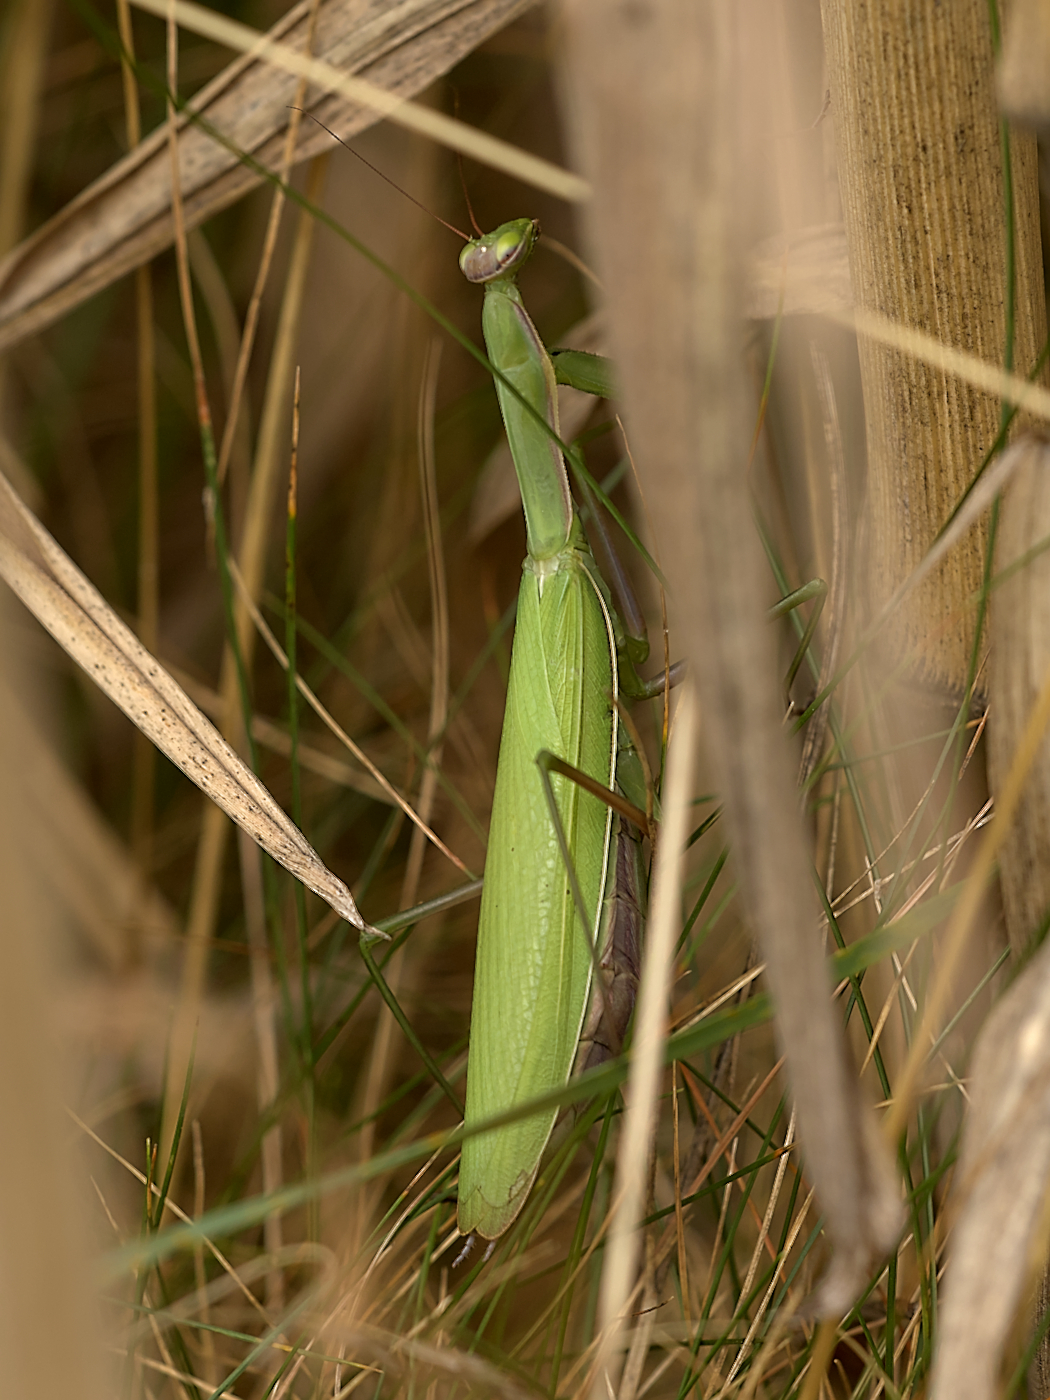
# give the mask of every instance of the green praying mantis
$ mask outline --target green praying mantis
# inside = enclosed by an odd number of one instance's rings
[[[574,507],[559,437],[556,377],[593,392],[602,385],[598,357],[583,356],[559,376],[525,308],[515,279],[539,236],[536,222],[520,218],[466,244],[459,265],[469,281],[484,284],[483,331],[525,511],[528,553],[523,566],[481,901],[468,1061],[465,1124],[468,1129],[566,1084],[582,1038],[594,1046],[603,1009],[623,1028],[630,1014],[637,963],[639,842],[610,804],[562,772],[546,773],[537,761],[550,754],[609,793],[617,783],[622,631]],[[556,1110],[544,1109],[465,1139],[460,1165],[458,1220],[461,1233],[495,1240],[509,1228],[525,1204],[555,1122]],[[605,947],[617,939],[626,952],[597,994],[585,1029],[606,902],[620,933],[606,925]]]
[[[598,569],[572,500],[558,419],[557,382],[611,398],[611,374],[602,357],[572,350],[549,355],[524,306],[516,279],[540,235],[537,221],[523,217],[467,242],[458,261],[466,278],[485,287],[482,321],[486,348],[522,497],[527,533],[480,908],[458,1196],[458,1225],[463,1236],[496,1240],[509,1229],[525,1205],[557,1117],[557,1109],[526,1107],[566,1086],[576,1060],[585,1069],[619,1051],[634,1008],[645,885],[640,827],[646,826],[646,782],[638,755],[617,714],[621,691],[633,698],[657,694],[677,676],[679,666],[647,685],[633,670],[649,653],[643,625],[622,576],[619,590],[626,628]],[[789,673],[796,673],[816,626],[822,599],[821,594]],[[815,596],[811,584],[779,603],[776,616]],[[479,1131],[487,1119],[511,1119]]]
[[[634,675],[648,651],[638,618],[625,630],[595,563],[572,499],[558,423],[557,381],[608,397],[610,376],[600,356],[560,352],[557,369],[526,312],[516,280],[539,235],[536,221],[518,218],[466,244],[459,265],[469,281],[484,284],[483,333],[524,505],[528,553],[523,565],[480,911],[468,1060],[465,1123],[467,1130],[565,1086],[576,1062],[585,1068],[619,1051],[633,1008],[638,975],[644,880],[640,833],[616,798],[618,787],[641,806],[645,788],[640,761],[616,714],[621,690],[633,698],[656,692]],[[458,1221],[461,1233],[496,1240],[511,1226],[526,1202],[555,1122],[556,1110],[547,1108],[465,1137],[460,1163]],[[816,579],[777,603],[770,616],[781,616],[813,598],[816,603],[784,682],[788,694],[819,621],[826,585]]]
[[[559,432],[556,380],[609,398],[610,374],[601,356],[562,351],[558,373],[522,303],[515,279],[538,239],[539,223],[525,217],[465,243],[459,265],[469,281],[484,284],[483,332],[525,510],[528,554],[523,566],[481,904],[468,1060],[465,1123],[467,1129],[565,1085],[582,1039],[588,1065],[618,1050],[633,1006],[637,977],[641,890],[641,843],[635,826],[585,784],[615,798],[617,774],[633,773],[632,796],[644,785],[639,764],[623,754],[617,712],[622,655],[637,692],[632,662],[645,660],[648,644],[620,626],[573,504]],[[540,1110],[464,1140],[459,1177],[459,1226],[462,1234],[495,1240],[509,1228],[528,1199],[557,1111]],[[596,965],[601,976],[597,1000],[585,1025]],[[346,148],[383,179],[389,178],[350,147]],[[348,144],[310,113],[306,113],[341,144]]]

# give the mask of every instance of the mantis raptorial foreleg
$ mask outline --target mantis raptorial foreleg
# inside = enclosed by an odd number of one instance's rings
[[[582,1073],[620,1054],[634,1010],[641,970],[641,942],[646,914],[647,873],[642,852],[642,835],[639,828],[625,818],[618,817],[615,838],[616,858],[612,873],[611,889],[606,898],[606,922],[600,957],[600,973],[603,983],[602,995],[594,998],[581,1034],[577,1063]]]

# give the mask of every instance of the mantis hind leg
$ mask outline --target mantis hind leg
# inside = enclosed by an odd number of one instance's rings
[[[579,909],[583,909],[575,874],[549,777],[554,771],[606,802],[615,813],[614,850],[608,869],[598,941],[589,947],[592,963],[592,995],[580,1037],[574,1073],[600,1064],[620,1053],[634,1009],[640,975],[642,929],[645,921],[647,876],[642,851],[643,836],[652,834],[648,815],[619,792],[611,791],[548,751],[541,752],[536,759],[565,867]]]
[[[602,944],[596,976],[600,982],[600,995],[593,997],[581,1034],[575,1069],[580,1072],[596,1067],[620,1054],[633,1013],[640,979],[642,931],[646,915],[646,877],[642,852],[642,832],[621,815],[616,836],[616,858],[611,868],[602,925]]]

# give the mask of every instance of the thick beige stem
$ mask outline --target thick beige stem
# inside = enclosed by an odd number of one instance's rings
[[[891,0],[822,0],[829,85],[839,153],[839,175],[855,303],[1001,366],[1005,355],[1006,258],[1002,158],[987,0],[919,0],[906,6]],[[867,427],[873,601],[883,603],[918,564],[996,437],[1000,421],[999,401],[895,350],[862,338],[860,350]],[[987,528],[979,523],[902,607],[897,624],[885,633],[896,657],[913,652],[919,677],[944,692],[962,692],[975,636],[975,608],[967,601],[982,584]],[[1046,336],[1040,240],[1035,141],[1031,135],[1011,134],[1016,236],[1016,324],[1014,363],[1021,374],[1029,372]]]

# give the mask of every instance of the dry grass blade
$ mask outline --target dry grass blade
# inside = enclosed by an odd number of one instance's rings
[[[999,1365],[1004,1345],[1022,1300],[1025,1283],[1043,1262],[1046,1233],[1045,1209],[1050,1153],[1050,949],[1046,946],[994,1010],[982,1033],[975,1056],[971,1090],[972,1100],[956,1182],[964,1208],[955,1228],[939,1321],[939,1351],[932,1381],[931,1400],[990,1400],[999,1393]]]
[[[860,334],[883,347],[902,354],[1044,420],[1050,418],[1050,391],[970,351],[951,346],[923,330],[900,323],[877,311],[854,306],[848,292],[848,270],[838,226],[803,231],[790,241],[783,235],[760,245],[750,259],[747,313],[754,320],[775,317],[780,296],[784,291],[784,314],[817,314]]]
[[[1050,557],[1044,553],[1007,579],[992,598],[992,622],[996,643],[990,659],[989,768],[993,791],[1001,792],[1020,735],[1050,661]],[[1009,940],[1015,953],[1022,954],[1050,904],[1050,756],[1043,747],[1039,753],[1015,819],[999,853],[1000,877]],[[1050,531],[1050,498],[1045,487],[1050,450],[1044,442],[1029,440],[1016,477],[1003,499],[996,559],[1000,571],[1013,567]]]
[[[361,1367],[365,1358],[402,1384],[396,1388],[410,1390],[409,1379],[431,1380],[429,1394],[450,1393],[440,1388],[440,1380],[470,1395],[489,1394],[503,1397],[507,1400],[525,1400],[532,1392],[525,1389],[506,1371],[483,1358],[455,1348],[441,1347],[374,1327],[364,1325],[351,1327],[329,1326],[328,1331],[332,1338],[341,1338],[355,1359],[355,1367]],[[337,1400],[346,1400],[359,1389],[360,1379],[368,1373],[362,1369],[358,1374],[358,1385],[352,1382],[339,1390]]]
[[[1024,412],[1050,421],[1050,392],[1039,384],[1012,373],[969,352],[949,346],[924,331],[898,323],[879,312],[857,308],[852,311],[824,311],[828,318],[887,348],[900,351],[902,355],[910,357],[989,395],[1000,399]]]
[[[455,855],[422,818],[420,814],[389,781],[363,751],[337,723],[302,677],[296,676],[296,686],[300,693],[331,731],[375,779],[382,800],[398,806],[421,833],[454,865],[469,877],[471,873],[461,859]],[[256,629],[281,667],[286,670],[288,666],[287,656],[256,605],[252,602],[236,565],[231,565],[231,575],[238,590],[238,596],[255,625]],[[427,773],[435,771],[434,767],[428,767]]]
[[[817,314],[880,345],[912,359],[1043,420],[1050,419],[1050,390],[969,351],[949,346],[923,330],[901,324],[879,312],[851,306],[839,286],[841,271],[835,239],[826,255],[824,242],[814,237],[815,250],[804,248],[801,256],[793,251],[786,273],[785,312]],[[757,318],[774,315],[783,275],[783,252],[777,265],[776,252],[784,247],[783,240],[771,241],[769,250],[760,249],[753,262],[747,314]],[[832,262],[830,271],[820,260],[823,255]]]
[[[173,237],[166,130],[160,127],[0,263],[0,350],[45,326],[170,245]],[[400,100],[415,95],[523,9],[523,0],[411,0],[379,8],[368,0],[327,0],[318,11],[313,52],[331,66],[361,76]],[[237,58],[193,99],[190,109],[268,171],[279,171],[298,78],[249,53]],[[180,157],[186,226],[190,230],[258,185],[263,178],[183,113],[180,119]],[[311,103],[311,112],[347,139],[378,120],[375,110],[328,95]],[[305,47],[313,0],[301,0],[270,30],[267,38],[292,48]],[[295,163],[331,149],[331,136],[313,123],[306,123],[296,146]]]
[[[745,18],[684,1],[649,10],[644,27],[592,0],[575,0],[566,10],[571,53],[570,84],[581,167],[596,186],[590,228],[597,271],[610,292],[611,335],[632,436],[671,586],[675,614],[697,677],[708,753],[755,931],[761,943],[798,1111],[799,1135],[836,1255],[816,1305],[829,1314],[841,1313],[862,1286],[872,1261],[896,1239],[901,1210],[889,1160],[849,1065],[817,938],[818,917],[808,849],[797,808],[792,758],[780,727],[773,639],[762,620],[766,584],[746,491],[746,461],[751,430],[742,358],[743,278],[736,184],[744,160],[734,114],[748,103]]]
[[[674,962],[674,947],[696,746],[697,704],[690,686],[680,706],[669,750],[669,783],[657,857],[654,888],[639,995],[627,1112],[618,1152],[614,1214],[603,1271],[599,1305],[602,1334],[596,1359],[593,1394],[598,1397],[617,1392],[616,1376],[610,1375],[626,1323],[625,1310],[632,1292],[640,1242],[638,1226],[644,1212],[650,1150],[656,1125],[662,1055],[667,1033],[667,1008]]]
[[[883,1124],[887,1141],[894,1144],[907,1123],[929,1051],[929,1046],[950,1001],[954,978],[967,945],[980,916],[982,895],[995,867],[996,855],[1008,834],[1031,771],[1039,753],[1050,721],[1050,669],[1048,665],[1018,741],[1009,767],[996,798],[996,811],[975,855],[972,867],[945,932],[936,972],[923,1009],[922,1020],[901,1073],[894,1086],[894,1102]]]
[[[268,853],[359,930],[366,927],[347,887],[327,868],[267,790],[158,662],[150,655],[14,492],[6,478],[0,475],[0,575],[55,639],[144,734]]]

